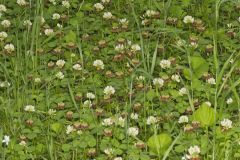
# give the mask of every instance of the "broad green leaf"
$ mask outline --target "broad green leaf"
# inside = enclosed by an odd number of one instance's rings
[[[192,74],[191,76],[191,72],[190,68],[184,68],[183,73],[185,78],[189,80],[195,79],[199,79],[204,73],[208,72],[209,68],[209,65],[206,60],[199,56],[193,56],[195,57],[191,57],[191,64]]]
[[[208,127],[213,125],[214,123],[214,109],[210,107],[205,103],[203,103],[198,110],[195,111],[193,115],[194,120],[198,121],[200,122],[202,127]]]
[[[185,78],[189,80],[190,80],[194,79],[192,78],[196,76],[192,73],[192,76],[191,74],[191,70],[187,68],[184,68],[183,73]]]
[[[175,151],[178,153],[183,153],[185,150],[185,146],[181,145],[179,145],[175,147]]]
[[[62,129],[62,124],[58,123],[55,123],[51,125],[51,129],[56,133],[59,133]]]
[[[70,151],[70,150],[72,146],[69,144],[63,144],[62,146],[62,150],[66,152]]]
[[[155,99],[156,95],[156,92],[153,90],[151,90],[147,92],[147,99],[150,101],[152,101],[154,97]]]
[[[67,43],[70,42],[76,42],[76,33],[72,31],[69,31],[67,35],[64,37],[66,38],[64,38]]]
[[[195,89],[199,89],[201,86],[201,81],[198,79],[196,78],[192,80],[192,87]]]
[[[87,139],[85,139],[89,147],[94,147],[96,144],[96,138],[95,140],[94,136],[90,135],[85,138]]]
[[[202,137],[201,135],[201,151],[203,154],[207,153],[207,151],[209,143],[209,139],[207,135],[203,135]]]
[[[37,144],[35,148],[36,153],[40,154],[41,153],[43,152],[45,148],[43,144],[39,143],[41,144]]]
[[[194,76],[195,74],[197,78],[200,78],[203,74],[204,73],[208,71],[209,67],[209,65],[205,59],[199,56],[200,57],[196,56],[193,56],[195,57],[191,57],[191,63],[194,74]]]
[[[168,148],[171,144],[172,143],[172,139],[170,135],[166,133],[161,133],[163,134],[155,135],[151,136],[148,140],[147,144],[152,152],[159,155],[163,155]]]
[[[185,7],[189,5],[191,2],[191,0],[182,0],[182,6],[186,6]]]

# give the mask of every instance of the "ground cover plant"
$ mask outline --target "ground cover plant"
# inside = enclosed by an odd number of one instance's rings
[[[0,158],[8,160],[142,160],[235,160],[240,159],[240,63],[240,2],[236,0],[125,0],[0,0],[0,129]]]

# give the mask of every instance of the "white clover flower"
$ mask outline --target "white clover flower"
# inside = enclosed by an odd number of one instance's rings
[[[124,19],[120,19],[119,22],[122,26],[123,25],[127,26],[129,23],[129,22],[125,17]]]
[[[59,68],[65,67],[64,66],[66,62],[63,60],[61,59],[57,61],[56,64]]]
[[[73,67],[73,69],[78,71],[82,70],[82,66],[79,64],[74,64]]]
[[[240,17],[238,17],[238,21],[240,22]]]
[[[181,160],[187,160],[187,156],[186,155],[182,157]]]
[[[3,20],[1,23],[1,25],[5,28],[6,28],[10,27],[11,23],[9,20]]]
[[[34,79],[34,82],[37,83],[41,83],[41,79],[38,77]]]
[[[56,5],[56,1],[54,0],[50,0],[48,1],[54,5]]]
[[[111,0],[101,0],[101,2],[106,4],[111,2],[109,1]]]
[[[28,27],[32,26],[32,22],[29,20],[25,20],[23,23],[24,26],[28,26]]]
[[[195,146],[191,146],[188,150],[189,156],[192,157],[198,156],[200,153],[200,149],[196,144]]]
[[[86,100],[85,102],[84,100],[83,106],[86,107],[92,107],[92,102],[90,100]]]
[[[153,116],[149,116],[147,119],[146,124],[149,125],[157,123],[157,118]]]
[[[95,5],[94,3],[94,8],[98,11],[102,11],[104,8],[104,6],[100,3],[96,3]]]
[[[232,121],[228,119],[224,119],[220,122],[222,127],[226,130],[230,129],[231,127],[232,129]]]
[[[127,43],[130,47],[132,45],[132,41],[131,40],[127,40]]]
[[[127,62],[126,65],[129,69],[131,66],[129,63],[130,62]]]
[[[57,73],[56,76],[58,79],[63,79],[64,77],[64,75],[61,71]]]
[[[97,68],[97,70],[104,69],[104,64],[102,60],[96,60],[93,62],[93,66]]]
[[[24,6],[28,3],[24,0],[17,0],[17,4],[21,6]]]
[[[137,44],[133,44],[131,47],[131,51],[134,52],[136,52],[141,50],[141,47]]]
[[[157,12],[153,10],[147,10],[145,14],[147,17],[151,17],[157,14]]]
[[[181,47],[185,45],[186,45],[186,41],[182,39],[178,39],[180,40],[176,41],[176,45],[179,47]]]
[[[138,114],[136,113],[131,113],[130,117],[132,118],[130,119],[137,120],[138,118]]]
[[[178,82],[179,84],[180,80],[180,76],[176,74],[175,74],[171,76],[171,79],[174,81]]]
[[[112,18],[113,16],[111,12],[104,12],[103,17],[104,19],[108,20]]]
[[[26,141],[22,140],[21,141],[19,144],[19,145],[24,146],[26,146]]]
[[[103,126],[111,126],[114,122],[115,121],[111,118],[107,118],[103,120],[102,123]]]
[[[44,32],[46,36],[50,36],[53,35],[54,32],[53,29],[45,29]]]
[[[52,19],[55,20],[61,19],[59,18],[61,17],[60,14],[56,13],[55,13],[52,15]]]
[[[105,150],[104,148],[104,153],[108,155],[112,155],[113,153],[113,149],[111,148],[106,148]]]
[[[35,112],[35,106],[31,105],[26,105],[28,106],[25,106],[24,110],[28,112]]]
[[[211,102],[208,101],[203,103],[207,104],[210,108],[211,106]]]
[[[129,127],[127,131],[128,135],[135,137],[139,134],[139,129],[136,127],[130,127],[130,129]]]
[[[63,28],[63,26],[61,24],[57,23],[57,27],[59,28]]]
[[[55,115],[56,111],[57,110],[51,109],[50,110],[49,108],[48,113],[50,116],[52,115]]]
[[[153,84],[158,87],[162,87],[164,83],[164,80],[160,78],[154,78],[153,80]]]
[[[226,103],[228,104],[232,104],[233,103],[233,99],[231,97],[227,99]]]
[[[8,145],[10,141],[10,137],[6,135],[5,135],[2,141],[2,143],[5,143],[3,144]]]
[[[145,81],[145,77],[143,76],[139,76],[135,78],[137,79],[135,80],[140,81]]]
[[[141,22],[141,23],[143,26],[147,25],[149,21],[147,19],[143,19]]]
[[[182,96],[187,94],[187,89],[184,87],[179,90],[179,94]]]
[[[8,36],[9,35],[5,32],[4,31],[0,32],[0,39],[1,41],[7,38]]]
[[[182,124],[183,123],[188,123],[188,121],[189,121],[187,116],[183,115],[185,116],[180,116],[179,121],[178,119],[178,123]]]
[[[68,9],[69,7],[70,9],[70,5],[69,1],[65,0],[63,1],[62,2],[62,6]]]
[[[232,28],[233,26],[233,24],[232,23],[228,23],[227,26],[228,28]]]
[[[95,95],[93,93],[89,92],[86,94],[87,99],[88,98],[91,99],[95,99]]]
[[[115,94],[115,89],[111,86],[106,86],[104,89],[104,94],[108,96],[110,96],[114,94]]]
[[[119,117],[116,124],[122,127],[124,127],[125,123],[125,118]]]
[[[123,44],[117,44],[119,45],[115,46],[115,51],[120,52],[124,50],[125,48]]]
[[[43,24],[45,23],[45,21],[44,17],[41,17],[40,19],[40,23]]]
[[[190,45],[190,47],[197,48],[198,46],[197,42],[191,42]]]
[[[121,157],[116,157],[112,160],[123,160],[123,158]]]
[[[7,10],[6,6],[2,4],[0,4],[0,12],[6,12]]]
[[[185,24],[192,23],[194,22],[194,18],[191,16],[188,15],[184,17],[183,21]]]
[[[5,82],[0,82],[0,87],[2,88],[6,87],[10,87],[10,83],[7,81],[3,81]]]
[[[66,130],[66,134],[69,134],[75,131],[74,127],[70,125],[68,125]]]
[[[215,78],[209,78],[208,80],[207,78],[207,83],[212,84],[212,85],[216,84],[216,82]]]
[[[11,44],[6,44],[4,47],[5,50],[9,53],[13,52],[15,49],[14,45],[10,43]]]
[[[171,65],[171,61],[164,59],[160,61],[160,64],[161,68],[166,69],[166,68],[170,68]]]
[[[77,133],[78,135],[82,135],[83,133],[83,131],[82,130],[78,130]]]

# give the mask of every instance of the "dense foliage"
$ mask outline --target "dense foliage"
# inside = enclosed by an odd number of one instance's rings
[[[0,148],[0,158],[8,160],[25,160],[29,159],[44,160],[85,160],[89,159],[104,160],[173,160],[177,159],[188,160],[235,160],[240,159],[240,67],[240,2],[232,0],[121,0],[0,0],[0,137],[2,144]]]

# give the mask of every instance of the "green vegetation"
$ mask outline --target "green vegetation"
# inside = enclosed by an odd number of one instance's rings
[[[235,160],[240,159],[240,25],[240,2],[235,0],[97,0],[0,0],[0,139],[2,143],[0,147],[0,159],[7,160],[177,160]]]

